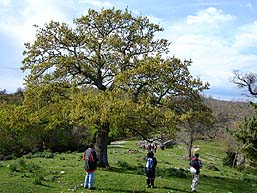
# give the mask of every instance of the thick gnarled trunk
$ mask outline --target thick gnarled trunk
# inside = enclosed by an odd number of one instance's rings
[[[99,161],[99,166],[102,167],[107,167],[109,166],[107,152],[108,140],[109,128],[109,124],[107,124],[103,126],[98,130],[96,138],[96,148],[97,154]]]

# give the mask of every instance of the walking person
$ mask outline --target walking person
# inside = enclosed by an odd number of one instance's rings
[[[189,165],[190,167],[190,171],[192,174],[192,184],[191,186],[192,192],[197,192],[197,190],[200,174],[200,170],[202,166],[201,160],[199,159],[199,155],[197,152],[190,161]]]
[[[146,164],[145,168],[146,178],[147,187],[152,188],[154,188],[155,174],[155,169],[157,164],[157,160],[154,156],[154,154],[151,150],[150,152],[148,152],[146,159]]]
[[[93,190],[96,188],[93,186],[94,184],[95,173],[97,165],[98,158],[97,160],[96,152],[94,148],[94,144],[92,142],[92,145],[91,143],[84,153],[83,157],[84,163],[84,167],[86,174],[84,184],[84,188],[87,188],[91,190]]]

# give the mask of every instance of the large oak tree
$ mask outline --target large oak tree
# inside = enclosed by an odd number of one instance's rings
[[[176,116],[173,111],[167,105],[172,96],[185,96],[190,93],[198,92],[207,88],[208,84],[202,83],[200,79],[196,79],[191,76],[188,69],[192,61],[182,61],[173,57],[162,57],[168,53],[168,48],[170,44],[167,40],[156,38],[156,34],[164,30],[160,26],[149,22],[148,18],[140,16],[133,16],[128,10],[122,11],[113,9],[100,10],[99,12],[90,9],[86,15],[74,20],[73,27],[67,24],[52,21],[41,28],[37,26],[36,40],[31,44],[26,42],[22,69],[30,71],[25,80],[28,88],[56,82],[67,83],[81,90],[71,95],[70,100],[70,120],[86,126],[96,133],[96,145],[101,166],[109,166],[107,155],[108,136],[111,129],[124,128],[142,136],[152,133],[157,133],[164,129],[175,128]],[[175,130],[171,130],[174,135]]]

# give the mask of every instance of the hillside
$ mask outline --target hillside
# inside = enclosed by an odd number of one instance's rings
[[[204,103],[210,108],[211,108],[214,114],[219,121],[222,126],[232,126],[230,125],[234,122],[242,121],[246,116],[253,115],[254,113],[253,109],[248,105],[250,104],[246,102],[232,101],[226,101],[209,98],[204,98]]]

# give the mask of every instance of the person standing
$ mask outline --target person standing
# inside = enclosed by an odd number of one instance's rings
[[[146,178],[147,187],[152,188],[154,188],[155,174],[155,169],[157,164],[157,160],[154,156],[154,154],[151,150],[150,152],[148,152],[146,159],[146,164],[145,168]]]
[[[95,171],[96,171],[98,158],[97,157],[96,152],[94,148],[94,144],[92,142],[92,145],[91,143],[84,153],[83,157],[84,163],[84,167],[86,174],[84,184],[84,188],[87,188],[91,190],[93,190],[96,188],[92,185],[94,185]]]
[[[191,186],[192,192],[197,192],[198,182],[199,182],[200,170],[202,168],[202,164],[200,158],[199,160],[199,155],[197,152],[190,161],[189,166],[191,167],[190,170],[192,174],[192,184]]]

